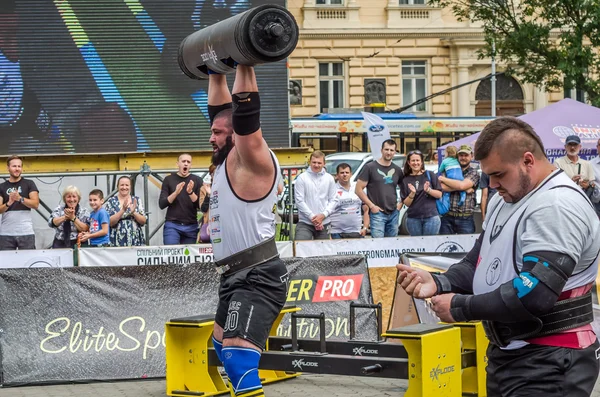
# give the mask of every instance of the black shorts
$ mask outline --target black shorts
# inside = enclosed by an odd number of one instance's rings
[[[230,338],[239,337],[247,340],[264,350],[272,325],[285,303],[287,297],[288,273],[286,267],[281,259],[276,258],[258,266],[243,270],[226,277],[221,276],[219,292],[219,303],[216,314],[215,322],[224,329],[224,338]]]
[[[598,340],[595,343],[584,349],[578,349],[530,344],[520,349],[510,350],[503,350],[494,345],[490,344],[487,351],[488,364],[486,369],[487,375],[487,397],[524,397],[543,396],[552,397],[556,396],[581,397],[590,397],[598,376],[599,366],[597,355],[600,351]]]

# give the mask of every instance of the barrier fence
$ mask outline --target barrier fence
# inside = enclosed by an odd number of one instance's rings
[[[4,311],[0,318],[1,384],[5,386],[50,382],[127,379],[165,376],[165,344],[164,323],[174,318],[214,312],[217,302],[218,277],[212,265],[212,250],[209,244],[118,248],[91,248],[77,250],[0,251],[0,304]],[[396,265],[402,255],[408,255],[411,265],[442,271],[472,248],[476,235],[459,235],[373,239],[278,242],[278,249],[290,273],[287,304],[299,306],[306,314],[326,313],[325,333],[328,341],[345,341],[350,337],[349,302],[367,305],[382,302],[384,330],[417,323],[437,322],[437,318],[427,318],[428,308],[422,300],[414,302],[396,287]],[[376,340],[378,336],[374,312],[366,310],[357,314],[357,339]],[[320,336],[318,321],[298,318],[298,338],[317,340]],[[275,332],[278,337],[290,337],[292,325],[287,314]],[[594,303],[597,310],[598,296],[594,287]]]
[[[169,319],[205,313],[214,313],[217,305],[218,276],[211,265],[205,264],[185,265],[37,268],[0,268],[0,304],[3,309],[0,318],[0,336],[2,384],[9,386],[45,382],[58,382],[165,377],[164,325]],[[348,306],[350,301],[362,304],[373,304],[364,256],[339,256],[339,257],[283,258],[291,277],[290,285],[297,288],[287,296],[294,297],[294,304],[309,313],[322,312],[327,315],[326,332],[329,339],[347,339],[350,332],[348,324]],[[373,313],[362,313],[356,317],[357,327],[365,337],[374,337],[375,323]],[[298,322],[299,338],[318,338],[318,325],[308,320]],[[285,318],[279,328],[279,335],[290,335],[290,320]]]

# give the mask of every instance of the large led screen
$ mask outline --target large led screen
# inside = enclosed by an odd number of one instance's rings
[[[206,81],[193,80],[182,74],[177,63],[177,50],[182,39],[197,30],[261,4],[269,3],[284,4],[282,0],[0,0],[0,155],[14,154],[127,152],[169,150],[208,150],[209,128],[206,111]],[[289,119],[286,62],[282,62],[256,67],[263,106],[262,123],[266,139],[272,147],[288,146]]]

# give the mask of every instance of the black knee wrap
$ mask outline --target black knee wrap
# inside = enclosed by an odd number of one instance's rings
[[[260,127],[260,98],[258,92],[245,92],[232,95],[233,101],[233,105],[232,124],[234,132],[239,135],[249,135],[258,131]]]

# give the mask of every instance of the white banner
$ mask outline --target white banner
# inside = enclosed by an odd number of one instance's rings
[[[374,160],[380,159],[381,155],[382,144],[385,140],[390,139],[390,132],[388,127],[384,120],[383,120],[378,116],[374,114],[366,112],[361,112],[364,118],[370,147]]]
[[[147,265],[180,264],[182,265],[194,263],[211,263],[213,260],[213,253],[211,244],[195,244],[191,245],[180,245],[156,246],[101,248],[82,248],[79,252],[79,266],[124,266]],[[287,241],[276,242],[280,257],[293,257],[293,247],[291,242]]]
[[[467,252],[471,250],[478,235],[437,235],[439,236],[406,237],[367,239],[329,240],[296,241],[296,256],[301,257],[332,255],[364,255],[367,259],[368,267],[394,267],[399,261],[400,254],[411,252],[443,252],[452,253]]]
[[[74,266],[73,255],[73,249],[52,249],[50,250],[26,250],[4,251],[0,251],[0,268],[20,268],[43,267],[70,267]]]

